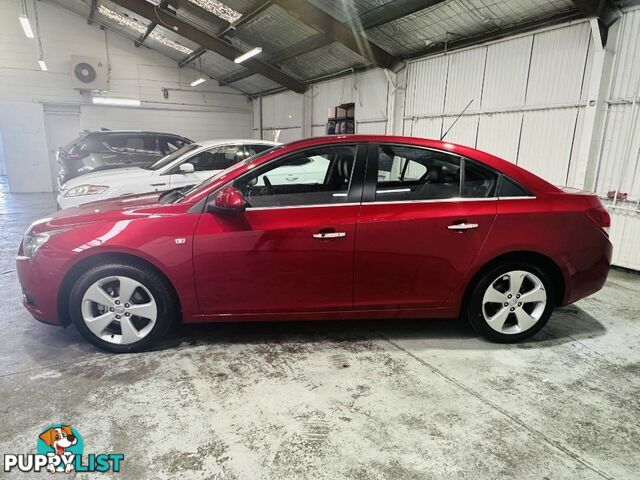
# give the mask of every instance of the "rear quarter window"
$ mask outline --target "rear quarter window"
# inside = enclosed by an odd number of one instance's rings
[[[530,192],[513,180],[503,174],[499,195],[501,197],[522,197],[531,196]]]

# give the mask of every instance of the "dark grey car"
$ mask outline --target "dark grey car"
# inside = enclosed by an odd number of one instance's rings
[[[153,132],[129,131],[97,131],[85,133],[65,146],[60,148],[57,153],[57,160],[60,168],[58,176],[58,182],[60,186],[69,180],[83,174],[107,169],[134,166],[143,166],[153,162],[179,149],[186,144],[194,143],[190,139],[172,134]]]

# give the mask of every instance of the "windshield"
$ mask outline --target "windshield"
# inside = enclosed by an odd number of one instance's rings
[[[168,155],[150,164],[143,167],[148,170],[158,170],[166,166],[171,163],[178,158],[187,153],[196,149],[201,148],[200,145],[194,144],[188,144]]]
[[[201,188],[214,182],[231,171],[252,163],[273,152],[284,147],[284,145],[277,145],[275,146],[248,158],[231,166],[225,170],[221,171],[209,178],[185,191],[180,190],[178,194],[174,196],[177,198],[172,198],[169,203],[176,203],[182,199],[187,197]]]

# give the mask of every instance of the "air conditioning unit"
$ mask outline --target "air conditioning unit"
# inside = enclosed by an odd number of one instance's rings
[[[109,90],[108,71],[107,63],[104,59],[98,58],[78,56],[71,56],[71,72],[73,88],[81,90],[94,90],[105,91]]]

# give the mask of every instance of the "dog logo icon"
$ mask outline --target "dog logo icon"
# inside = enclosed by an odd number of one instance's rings
[[[74,470],[74,456],[82,454],[82,440],[77,431],[70,426],[61,424],[52,426],[39,435],[38,448],[38,453],[45,454],[50,458],[47,466],[47,470],[52,473],[60,472],[69,473]]]

